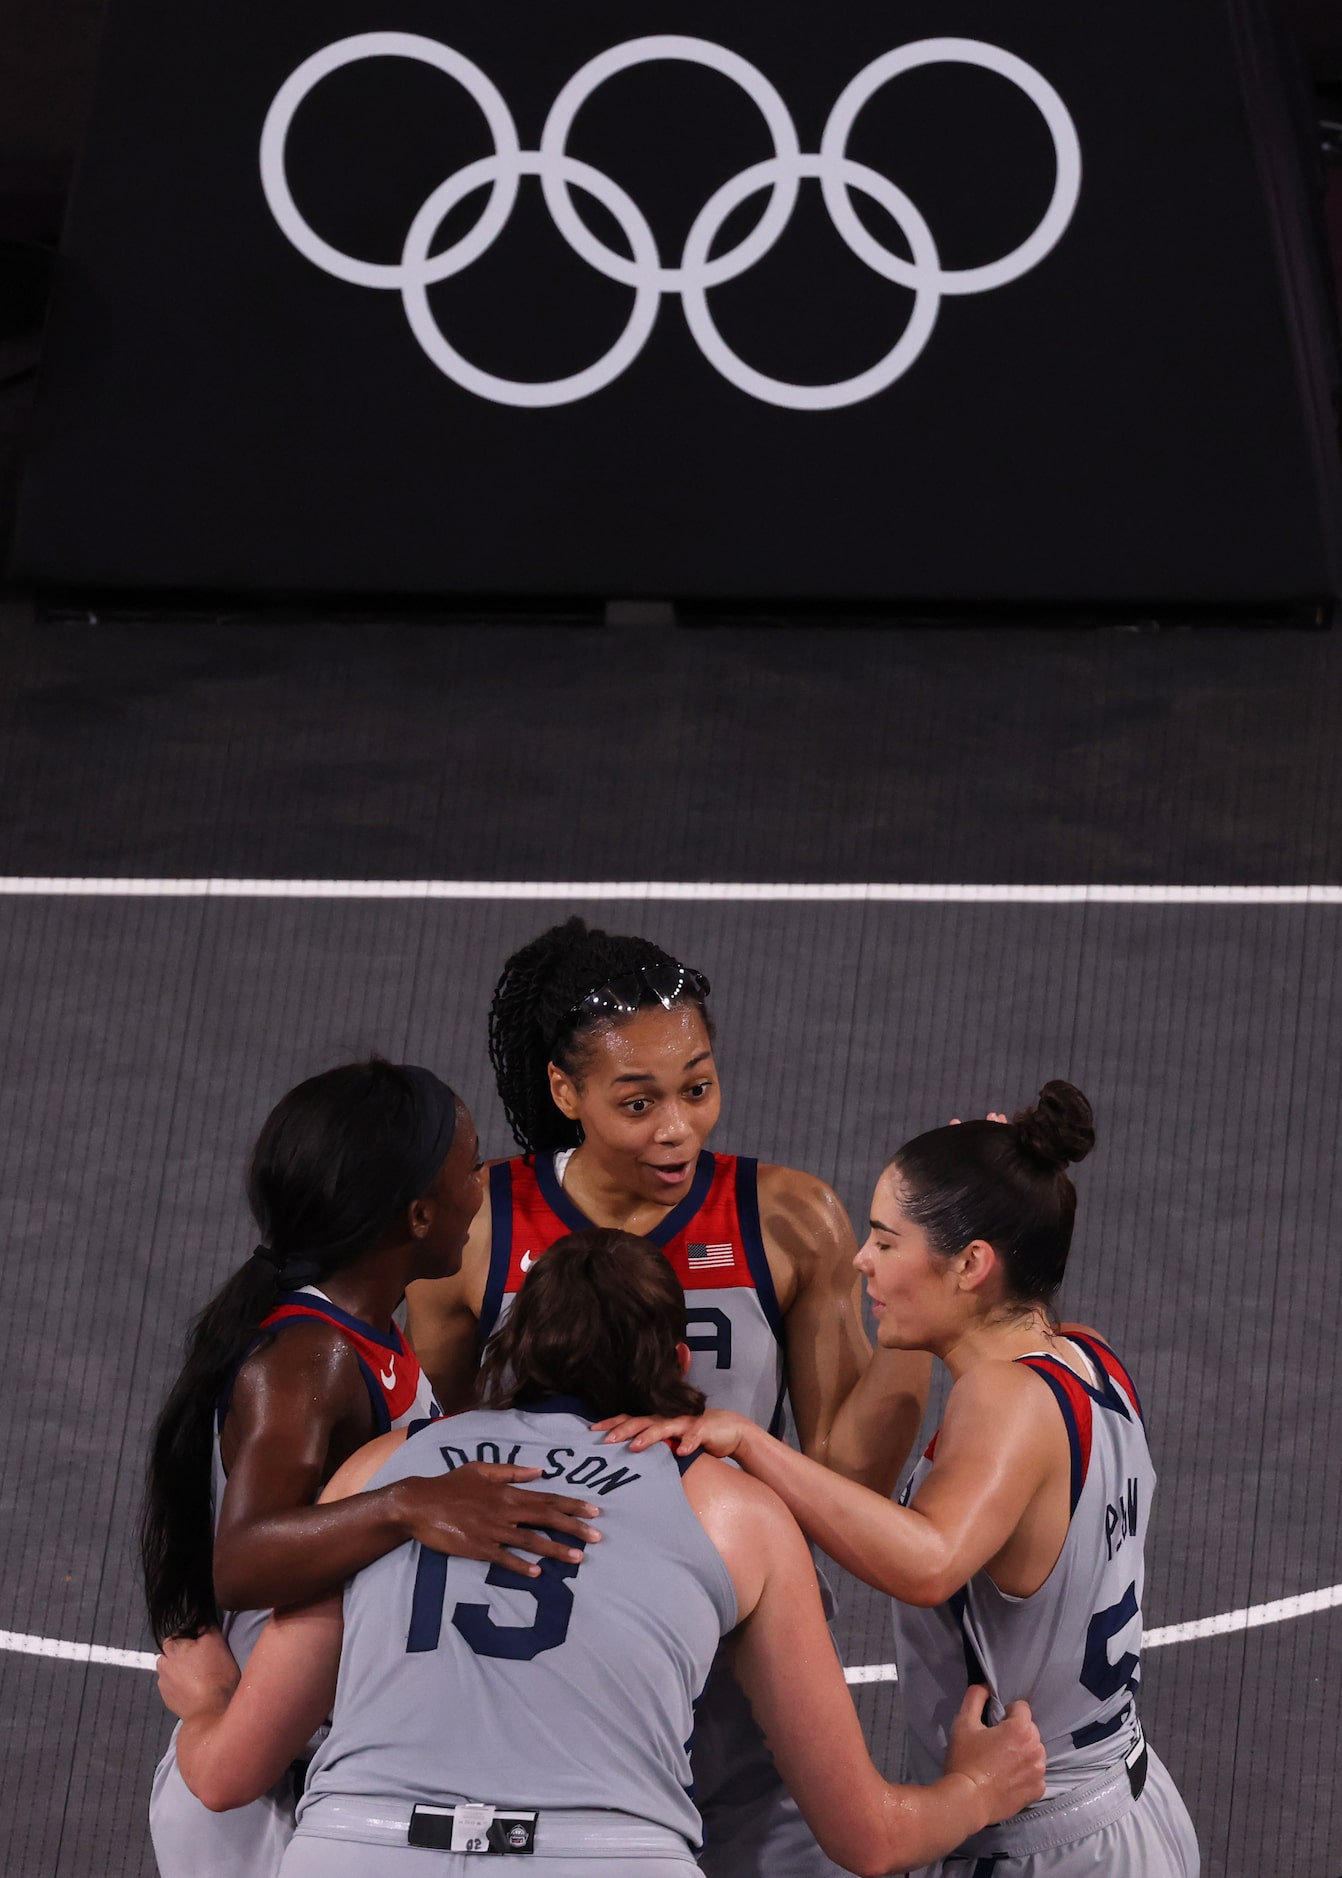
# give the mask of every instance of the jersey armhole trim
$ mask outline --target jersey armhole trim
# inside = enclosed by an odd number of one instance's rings
[[[479,1347],[483,1351],[498,1321],[511,1262],[513,1213],[512,1200],[512,1163],[507,1160],[494,1164],[489,1173],[489,1201],[491,1217],[491,1238],[490,1259],[478,1328]]]
[[[785,1328],[763,1239],[758,1196],[758,1160],[752,1157],[737,1156],[735,1173],[735,1195],[737,1216],[748,1266],[761,1307],[778,1343],[784,1345]]]
[[[1120,1385],[1139,1421],[1144,1424],[1144,1414],[1136,1388],[1126,1367],[1109,1345],[1099,1339],[1071,1332],[1071,1340],[1085,1351],[1096,1364],[1112,1395],[1114,1382]]]
[[[1087,1477],[1092,1441],[1092,1409],[1086,1385],[1063,1364],[1051,1357],[1019,1359],[1024,1367],[1028,1367],[1048,1385],[1057,1400],[1067,1432],[1070,1452],[1070,1515],[1074,1515]]]

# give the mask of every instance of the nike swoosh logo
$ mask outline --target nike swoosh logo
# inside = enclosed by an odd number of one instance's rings
[[[521,1271],[525,1274],[531,1270],[536,1261],[535,1254],[529,1250],[524,1253],[520,1262]]]
[[[379,1371],[379,1377],[384,1387],[389,1390],[393,1389],[396,1381],[395,1370],[395,1357],[391,1358],[388,1371]]]

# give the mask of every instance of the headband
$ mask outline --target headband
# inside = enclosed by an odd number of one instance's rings
[[[431,1071],[418,1065],[400,1065],[395,1068],[410,1089],[412,1106],[405,1175],[377,1231],[428,1189],[450,1151],[456,1134],[457,1098],[454,1092]],[[329,1261],[311,1253],[291,1257],[274,1248],[258,1244],[252,1255],[274,1268],[280,1289],[290,1292],[316,1280],[328,1267]]]

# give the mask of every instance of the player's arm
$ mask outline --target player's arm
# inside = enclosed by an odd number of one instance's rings
[[[658,1439],[672,1439],[682,1454],[702,1444],[710,1454],[730,1458],[776,1491],[807,1535],[840,1564],[875,1588],[915,1606],[932,1606],[943,1603],[1002,1550],[1059,1461],[1061,1425],[1050,1393],[1030,1371],[1008,1362],[983,1363],[960,1379],[951,1392],[938,1440],[936,1461],[908,1509],[811,1462],[742,1416],[714,1410],[695,1420],[650,1422],[643,1418],[619,1418],[597,1426],[609,1428],[608,1440],[628,1439],[634,1453]]]
[[[986,1690],[973,1691],[957,1722],[943,1777],[925,1788],[887,1783],[873,1764],[825,1622],[813,1567],[799,1529],[775,1496],[740,1478],[720,1486],[697,1475],[712,1463],[702,1463],[685,1476],[691,1504],[709,1491],[719,1502],[700,1517],[726,1559],[746,1615],[732,1638],[733,1665],[789,1790],[826,1854],[850,1872],[874,1875],[930,1863],[988,1824],[1011,1815],[1043,1793],[1045,1754],[1024,1704],[1014,1705],[1005,1723],[990,1731],[981,1725]]]
[[[251,1803],[274,1785],[333,1707],[343,1633],[342,1597],[335,1596],[280,1614],[265,1626],[242,1676],[219,1632],[212,1630],[193,1640],[169,1640],[158,1662],[159,1689],[164,1702],[184,1722],[177,1741],[178,1766],[189,1789],[213,1812]],[[324,1506],[341,1502],[360,1491],[403,1442],[404,1431],[395,1431],[368,1444],[339,1469],[321,1496]]]
[[[852,1267],[857,1242],[845,1209],[831,1189],[813,1176],[783,1167],[762,1167],[759,1176],[761,1222],[767,1246],[789,1263],[797,1282],[785,1319],[789,1391],[803,1452],[834,1471],[889,1496],[911,1448],[925,1408],[930,1376],[930,1358],[919,1352],[873,1350],[861,1323],[861,1281]]]
[[[492,1243],[491,1207],[487,1201],[474,1216],[460,1271],[450,1278],[420,1281],[409,1286],[406,1294],[407,1334],[419,1362],[445,1412],[451,1414],[470,1405],[479,1363],[479,1326]]]
[[[257,1609],[305,1603],[338,1590],[354,1573],[412,1538],[440,1552],[490,1561],[534,1576],[537,1569],[505,1548],[520,1544],[527,1552],[578,1562],[582,1552],[530,1530],[540,1516],[535,1496],[511,1483],[537,1478],[538,1470],[476,1463],[442,1477],[405,1479],[354,1500],[312,1505],[340,1456],[369,1433],[367,1393],[354,1351],[329,1325],[297,1324],[246,1364],[238,1377],[229,1414],[231,1457],[212,1558],[216,1599],[226,1609]],[[588,1539],[596,1508],[572,1498],[551,1495],[541,1524]]]

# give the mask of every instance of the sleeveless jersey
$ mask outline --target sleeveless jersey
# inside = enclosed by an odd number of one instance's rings
[[[156,1770],[150,1804],[150,1829],[160,1878],[276,1878],[294,1828],[294,1790],[287,1774],[269,1793],[245,1807],[218,1814],[207,1811],[185,1786],[176,1763],[176,1731]],[[416,1359],[395,1327],[387,1334],[341,1310],[312,1286],[283,1295],[260,1329],[280,1330],[287,1324],[317,1317],[334,1325],[356,1351],[378,1433],[438,1410]],[[246,1610],[222,1612],[222,1632],[240,1668],[244,1667],[270,1612]],[[216,1531],[226,1480],[220,1453],[220,1439],[232,1387],[217,1404],[212,1460],[212,1498]]]
[[[358,1360],[379,1435],[441,1411],[414,1355],[395,1323],[386,1333],[344,1311],[313,1286],[283,1294],[258,1331],[279,1331],[289,1324],[314,1319],[331,1324],[352,1347]],[[223,1612],[222,1632],[241,1670],[270,1614],[266,1611]],[[220,1440],[232,1390],[222,1396],[216,1413],[213,1455],[212,1494],[216,1531],[226,1482],[220,1451]]]
[[[944,1606],[922,1609],[894,1603],[897,1668],[906,1712],[911,1778],[933,1781],[941,1771],[951,1722],[970,1682],[985,1682],[993,1694],[988,1718],[996,1720],[1011,1700],[1027,1699],[1047,1750],[1047,1797],[1077,1788],[1117,1764],[1139,1739],[1135,1705],[1142,1637],[1143,1543],[1155,1480],[1136,1390],[1124,1366],[1106,1344],[1078,1335],[1069,1339],[1090,1358],[1101,1384],[1093,1388],[1060,1360],[1041,1354],[1017,1359],[1039,1375],[1053,1392],[1067,1429],[1071,1455],[1071,1518],[1060,1556],[1046,1582],[1029,1598],[1008,1596],[982,1570]],[[900,1498],[905,1505],[914,1497],[934,1462],[935,1436]]]
[[[781,1425],[785,1383],[783,1325],[760,1229],[756,1160],[701,1151],[690,1191],[647,1237],[664,1252],[687,1293],[687,1342],[692,1353],[690,1379],[713,1407],[738,1411],[775,1432]],[[553,1155],[497,1163],[490,1171],[491,1255],[480,1323],[482,1344],[500,1323],[531,1265],[560,1237],[593,1226],[564,1191]]]
[[[370,1489],[413,1475],[441,1475],[477,1459],[542,1467],[543,1477],[524,1486],[581,1495],[602,1505],[602,1540],[579,1565],[544,1558],[535,1580],[498,1566],[445,1556],[408,1543],[358,1574],[345,1589],[344,1638],[331,1732],[312,1762],[299,1812],[299,1830],[321,1831],[323,1799],[339,1795],[435,1805],[470,1800],[525,1809],[601,1808],[663,1825],[698,1846],[700,1819],[689,1794],[692,1714],[722,1636],[737,1622],[736,1600],[726,1567],[685,1497],[677,1461],[664,1444],[637,1456],[604,1445],[582,1404],[566,1397],[511,1410],[476,1410],[440,1419],[415,1432],[369,1483]]]

